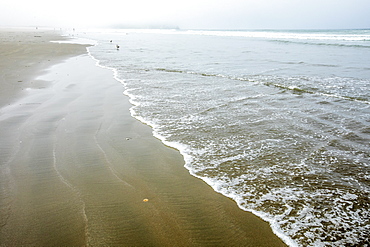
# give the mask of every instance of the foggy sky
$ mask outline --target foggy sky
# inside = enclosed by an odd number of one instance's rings
[[[220,0],[189,0],[185,1],[167,0],[97,0],[93,1],[81,0],[0,0],[0,26],[37,26],[60,27],[107,27],[115,25],[134,26],[177,26],[183,29],[323,29],[370,28],[370,0]]]

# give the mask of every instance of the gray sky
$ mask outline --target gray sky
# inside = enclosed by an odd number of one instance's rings
[[[188,0],[184,1],[168,0],[61,0],[0,0],[0,26],[38,26],[61,27],[101,27],[118,24],[129,25],[165,25],[178,26],[183,29],[266,29],[327,28],[370,28],[370,0]]]

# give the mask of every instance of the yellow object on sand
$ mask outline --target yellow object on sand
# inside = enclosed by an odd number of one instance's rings
[[[150,200],[146,199],[143,199],[143,202],[148,202]]]

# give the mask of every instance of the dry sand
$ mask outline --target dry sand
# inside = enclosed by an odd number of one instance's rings
[[[284,246],[283,242],[273,234],[268,224],[252,214],[239,209],[233,201],[215,192],[201,180],[191,176],[183,166],[185,161],[178,151],[165,146],[153,136],[150,128],[130,116],[128,99],[123,94],[122,85],[113,79],[111,71],[97,67],[82,45],[60,44],[50,43],[49,40],[61,40],[57,33],[39,30],[17,31],[2,30],[0,47],[1,94],[0,107],[0,216],[0,246],[226,246]]]

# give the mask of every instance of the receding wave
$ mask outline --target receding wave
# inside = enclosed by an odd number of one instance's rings
[[[179,149],[184,156],[186,166],[193,175],[201,178],[219,192],[234,199],[242,209],[252,212],[269,222],[275,233],[291,246],[367,246],[369,242],[369,157],[369,116],[370,106],[368,49],[361,48],[369,45],[370,31],[344,30],[340,31],[263,31],[259,32],[237,31],[179,31],[156,34],[155,38],[149,34],[125,35],[120,41],[122,48],[118,53],[104,34],[101,44],[91,48],[91,52],[103,65],[113,69],[115,78],[122,82],[133,106],[130,110],[133,116],[152,127],[154,135],[167,145]],[[225,38],[206,37],[211,36],[229,36]]]

